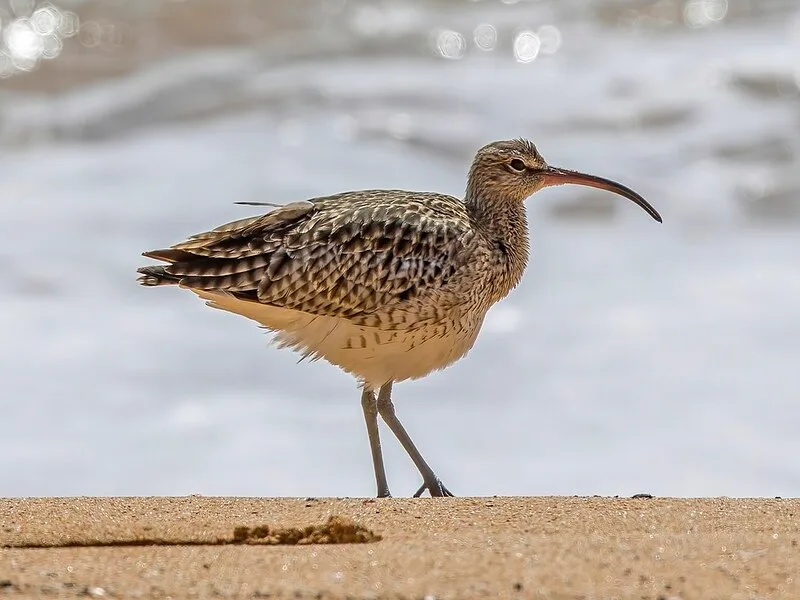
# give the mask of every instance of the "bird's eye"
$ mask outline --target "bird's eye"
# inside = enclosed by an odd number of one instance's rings
[[[525,163],[521,160],[516,158],[510,161],[509,165],[512,170],[520,173],[525,171],[526,167]]]

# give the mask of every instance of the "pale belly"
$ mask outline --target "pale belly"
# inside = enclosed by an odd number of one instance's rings
[[[313,359],[324,359],[356,377],[368,387],[375,389],[388,382],[419,378],[450,365],[467,353],[474,343],[482,324],[485,312],[471,313],[469,319],[416,326],[412,328],[387,330],[355,324],[345,319],[313,315],[293,310],[240,300],[225,293],[192,290],[211,306],[245,316],[275,332],[275,341],[281,347],[288,347]]]

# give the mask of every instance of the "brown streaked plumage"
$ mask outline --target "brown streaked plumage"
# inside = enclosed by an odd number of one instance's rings
[[[315,359],[322,358],[354,375],[362,385],[362,405],[366,420],[379,496],[389,496],[377,425],[379,413],[417,465],[424,482],[417,495],[426,489],[434,496],[451,495],[424,460],[394,413],[391,394],[392,382],[418,378],[448,366],[466,354],[473,345],[489,308],[513,289],[522,277],[528,258],[529,242],[524,200],[543,187],[571,183],[609,190],[635,202],[661,223],[661,217],[641,196],[621,185],[605,179],[548,166],[533,144],[526,140],[498,141],[479,149],[471,168],[464,200],[436,193],[395,190],[373,190],[349,192],[284,205],[261,216],[235,221],[165,249],[143,253],[168,265],[140,267],[139,283],[148,286],[174,284],[187,288],[215,307],[248,317],[275,333],[277,343]]]

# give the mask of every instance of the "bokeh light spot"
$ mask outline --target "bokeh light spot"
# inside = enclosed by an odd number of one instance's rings
[[[473,38],[476,45],[479,49],[486,51],[490,51],[495,48],[497,41],[497,31],[493,25],[486,23],[482,23],[475,27],[473,34]]]
[[[54,34],[58,27],[60,19],[60,14],[55,7],[50,6],[47,6],[36,9],[31,18],[31,22],[34,30],[40,35],[44,36]]]
[[[516,35],[513,45],[513,49],[514,55],[517,61],[523,63],[528,63],[534,61],[538,56],[541,46],[541,42],[537,34],[531,31],[522,31]]]
[[[69,38],[74,36],[79,32],[80,26],[78,15],[69,11],[63,11],[60,17],[57,34],[64,38]]]
[[[453,30],[446,29],[438,32],[435,39],[435,48],[437,52],[441,57],[449,59],[460,59],[464,56],[466,49],[466,41],[463,35],[458,32]]]
[[[62,10],[48,2],[37,2],[33,0],[15,0],[10,3],[11,11],[16,18],[0,20],[0,77],[8,77],[16,72],[34,70],[41,59],[54,59],[62,53],[64,43],[63,39],[76,35],[79,30],[79,19],[75,13]],[[7,17],[9,13],[4,13],[2,17]]]
[[[78,39],[82,45],[88,48],[94,48],[98,46],[102,43],[102,37],[103,33],[101,25],[95,21],[89,21],[81,24],[78,34]]]
[[[63,42],[61,38],[56,35],[51,34],[42,37],[43,48],[42,51],[42,58],[50,60],[58,57],[63,49]]]
[[[709,26],[723,20],[727,14],[728,10],[728,0],[688,0],[684,6],[683,15],[684,21],[689,27],[696,28],[700,28]]]
[[[43,43],[40,35],[35,30],[29,18],[22,18],[16,20],[3,31],[3,38],[7,49],[15,62],[20,61],[21,64],[26,64],[31,61],[37,61],[43,52]]]
[[[562,38],[560,30],[555,25],[544,25],[539,28],[537,33],[541,46],[540,51],[545,54],[555,54],[559,49],[562,42]]]

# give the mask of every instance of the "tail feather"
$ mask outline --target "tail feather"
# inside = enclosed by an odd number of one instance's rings
[[[136,270],[142,275],[136,279],[140,284],[146,286],[174,285],[180,283],[180,278],[168,273],[165,266],[145,266]],[[185,251],[169,248],[144,252],[143,256],[167,262],[172,264],[181,260],[187,260],[196,259],[197,256]]]
[[[198,256],[189,252],[172,248],[161,249],[144,252],[142,255],[146,257],[164,261],[170,263],[193,260],[198,258]]]
[[[141,285],[146,286],[173,285],[180,283],[180,279],[181,278],[168,274],[163,266],[145,266],[136,270],[141,275],[136,279]]]

